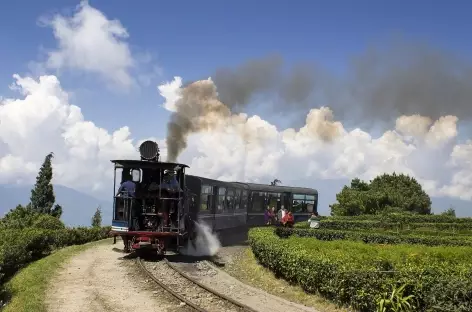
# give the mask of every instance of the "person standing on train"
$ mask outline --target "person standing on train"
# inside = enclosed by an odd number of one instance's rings
[[[129,197],[135,197],[136,184],[130,179],[126,179],[120,186],[117,193],[119,193],[116,195],[125,194]]]

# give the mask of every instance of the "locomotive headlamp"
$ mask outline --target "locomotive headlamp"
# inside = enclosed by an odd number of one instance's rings
[[[158,161],[159,157],[159,151],[158,144],[155,142],[148,140],[142,143],[139,148],[139,151],[142,159]]]

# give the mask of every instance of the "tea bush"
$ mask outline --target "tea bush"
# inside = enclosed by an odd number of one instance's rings
[[[321,219],[321,227],[326,229],[347,230],[368,230],[372,229],[395,230],[404,230],[427,229],[439,231],[449,231],[453,232],[460,231],[465,231],[469,232],[472,231],[472,223],[443,223],[435,222],[431,223],[411,222],[395,222],[376,220],[349,220],[334,218]],[[299,222],[294,226],[298,228],[308,228],[309,226],[307,222]]]
[[[381,221],[395,223],[458,223],[465,223],[472,224],[472,218],[460,218],[444,215],[423,215],[417,214],[395,213],[390,214],[365,215],[355,216],[339,216],[325,217],[325,219],[337,220],[352,221]]]
[[[294,234],[300,237],[312,237],[321,240],[329,241],[334,240],[352,240],[363,241],[364,243],[387,244],[421,244],[429,246],[467,246],[472,247],[472,239],[467,237],[443,236],[438,236],[436,237],[428,235],[408,234],[400,234],[388,233],[388,234],[373,232],[345,231],[339,230],[313,229],[287,228],[279,227],[275,229],[275,233],[282,238],[286,238]]]
[[[290,282],[299,285],[307,292],[316,292],[341,305],[348,305],[359,311],[375,311],[376,302],[392,289],[392,286],[399,287],[406,284],[404,296],[415,295],[414,311],[472,311],[472,264],[469,260],[472,248],[468,247],[430,247],[418,245],[377,245],[345,240],[328,241],[292,236],[286,239],[279,238],[274,232],[273,228],[254,228],[249,231],[249,241],[254,254],[260,263]]]
[[[110,227],[105,227],[101,228],[68,228],[57,230],[49,230],[34,228],[28,228],[20,230],[9,229],[0,231],[0,235],[2,239],[0,242],[0,282],[2,283],[20,269],[30,262],[37,260],[49,254],[55,249],[72,245],[76,245],[107,238],[110,231]]]

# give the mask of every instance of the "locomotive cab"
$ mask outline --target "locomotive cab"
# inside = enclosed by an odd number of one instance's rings
[[[189,198],[185,180],[185,170],[188,166],[183,164],[164,162],[159,162],[159,151],[157,143],[150,141],[146,141],[140,145],[141,160],[113,160],[115,181],[114,192],[114,211],[112,225],[112,234],[122,236],[126,252],[143,248],[156,250],[162,255],[168,248],[177,249],[187,242],[189,237],[193,237],[193,228],[192,213],[189,209]]]

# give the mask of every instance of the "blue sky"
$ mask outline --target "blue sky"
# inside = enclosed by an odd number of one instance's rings
[[[73,75],[67,71],[59,77],[66,90],[74,92],[74,103],[81,107],[86,118],[110,130],[123,125],[130,125],[134,136],[164,136],[164,124],[169,114],[158,106],[162,101],[156,90],[156,85],[177,75],[189,80],[207,78],[218,66],[232,66],[251,58],[276,52],[282,55],[287,62],[310,61],[320,63],[334,71],[342,71],[353,55],[360,53],[371,44],[388,41],[391,36],[399,34],[416,41],[426,41],[436,46],[452,50],[462,55],[470,55],[471,45],[469,40],[470,26],[468,13],[471,5],[464,1],[456,1],[451,5],[444,2],[416,1],[412,2],[344,1],[200,1],[196,2],[148,1],[133,2],[119,0],[115,1],[89,1],[92,5],[111,18],[119,19],[127,29],[130,35],[129,41],[133,50],[149,52],[163,70],[163,75],[154,80],[150,86],[125,94],[103,89],[103,85],[92,75]],[[55,47],[55,41],[50,28],[39,27],[37,23],[39,16],[73,9],[79,2],[70,0],[36,1],[17,0],[3,3],[0,12],[0,35],[3,47],[0,51],[0,90],[3,95],[10,94],[7,89],[13,73],[24,73],[28,71],[28,61],[41,60],[40,47],[48,49]],[[138,108],[141,112],[131,119],[128,113],[131,108]],[[141,122],[150,115],[154,116],[155,122]]]

